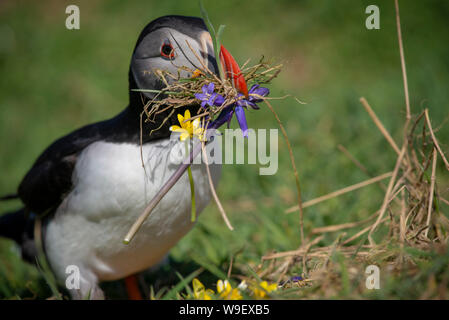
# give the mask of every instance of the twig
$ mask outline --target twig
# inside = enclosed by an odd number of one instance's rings
[[[206,153],[204,140],[201,144],[202,151],[205,163],[207,173],[210,186],[210,189],[215,201],[222,216],[227,226],[230,230],[234,229],[230,222],[222,205],[216,193],[212,178],[210,172],[207,155]]]
[[[234,257],[232,254],[231,258],[230,263],[227,274],[227,278],[230,278],[231,276],[233,265]]]
[[[444,198],[440,196],[439,199],[439,200],[448,205],[449,205],[449,201]]]
[[[389,202],[390,202],[395,199],[396,199],[396,198],[400,192],[401,193],[405,188],[406,190],[406,186],[404,185],[402,185],[390,198]]]
[[[187,45],[192,52],[200,63],[201,63],[202,66],[204,71],[205,71],[215,78],[218,82],[219,81],[221,80],[212,72],[198,55],[196,51],[193,49],[187,39],[186,41],[185,41]]]
[[[201,117],[209,115],[209,112],[205,112],[194,116],[189,117],[191,118],[185,119],[184,118],[183,123],[188,123],[186,122],[192,121],[198,118],[202,118]]]
[[[406,208],[405,195],[403,190],[402,189],[401,199],[401,203],[400,222],[399,228],[400,230],[400,235],[401,247],[403,247],[405,242],[406,234]]]
[[[298,203],[297,210],[299,210],[300,214],[300,227],[301,239],[301,243],[304,244],[304,240],[303,217],[303,211],[301,195],[301,191],[298,171],[297,171],[295,163],[295,161],[292,149],[287,134],[283,125],[277,114],[269,102],[265,99],[264,98],[264,102],[266,103],[270,110],[274,115],[283,134],[289,151],[291,163],[294,171],[297,190],[297,197]]]
[[[356,159],[343,145],[339,144],[338,146],[339,150],[345,154],[359,169],[367,175],[371,177],[372,177],[372,175],[365,166]],[[381,189],[385,192],[387,188],[385,184],[380,181],[379,180],[378,184]],[[400,201],[396,199],[395,199],[396,202]]]
[[[323,239],[323,236],[319,236],[306,246],[302,246],[298,249],[290,251],[280,252],[266,255],[262,257],[262,260],[268,260],[286,257],[304,254],[308,251],[309,251],[310,247],[316,244]],[[316,248],[319,249],[323,249],[321,248]]]
[[[367,101],[364,97],[360,97],[360,101],[372,119],[375,124],[395,151],[398,155],[400,154],[400,150],[399,148],[391,136],[370,106]]]
[[[387,207],[389,203],[390,195],[394,185],[400,166],[401,163],[406,150],[405,143],[398,157],[396,164],[386,192],[384,199],[378,218],[371,228],[371,229],[368,235],[369,240],[371,245],[374,245],[374,241],[373,241],[371,236],[379,224],[382,219]]]
[[[343,242],[343,246],[344,245],[351,242],[370,230],[371,228],[371,226],[368,226],[357,233],[351,237],[347,239]],[[386,221],[387,219],[388,218],[384,218],[380,223]]]
[[[443,152],[440,147],[438,142],[434,134],[430,120],[428,113],[428,109],[425,110],[425,115],[426,121],[428,125],[431,136],[435,147],[438,151],[443,160],[448,171],[449,171],[449,163],[446,158]]]
[[[428,210],[427,215],[426,226],[428,227],[425,232],[425,237],[428,237],[428,234],[430,227],[431,216],[433,207],[433,203],[435,184],[435,177],[437,158],[437,151],[434,147],[433,152],[432,170],[431,177],[431,182],[429,194]]]
[[[346,193],[359,189],[377,182],[392,176],[392,172],[388,172],[376,177],[367,180],[347,187],[338,190],[311,200],[304,202],[302,206],[304,208],[309,207],[321,202],[334,198]],[[298,205],[290,208],[285,211],[286,213],[290,213],[298,210]]]
[[[408,80],[406,70],[405,58],[403,46],[400,18],[399,7],[398,0],[395,0],[396,24],[397,28],[398,42],[400,54],[401,66],[403,80],[404,92],[406,108],[406,119],[403,130],[403,135],[404,139],[403,144],[403,148],[405,149],[406,163],[411,163],[409,156],[409,154],[405,148],[408,143],[408,127],[411,120],[411,114],[409,94],[408,85]]]
[[[427,230],[425,229],[429,229],[428,228],[427,224],[426,226],[421,227],[415,234],[408,239],[406,240],[412,240],[418,237],[422,231]]]
[[[129,244],[146,219],[157,205],[168,192],[175,184],[184,173],[201,150],[201,144],[197,144],[193,149],[189,156],[189,162],[183,161],[183,162],[161,188],[149,203],[143,212],[135,222],[130,229],[123,241],[124,244]]]
[[[405,98],[406,108],[406,120],[410,120],[411,119],[411,115],[409,97],[408,84],[407,77],[405,60],[404,53],[402,37],[400,19],[398,0],[395,0],[396,21],[397,27],[398,39],[400,55],[403,80]]]
[[[376,212],[368,218],[357,222],[347,223],[323,227],[316,228],[312,229],[311,233],[313,234],[322,233],[326,233],[340,231],[340,230],[352,228],[363,224],[368,222],[374,218],[377,214],[377,212]]]

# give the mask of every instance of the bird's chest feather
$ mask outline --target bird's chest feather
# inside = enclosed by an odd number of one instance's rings
[[[193,225],[191,221],[191,200],[190,183],[186,172],[161,201],[144,223],[136,236],[128,246],[121,242],[131,226],[157,192],[178,167],[181,151],[185,149],[184,143],[167,140],[161,140],[144,145],[141,149],[138,145],[97,142],[88,147],[79,157],[73,175],[74,188],[58,209],[53,222],[48,229],[49,237],[64,238],[65,249],[73,251],[72,255],[79,255],[87,259],[89,264],[106,278],[112,278],[122,276],[128,273],[127,269],[141,269],[147,267],[161,259],[166,253]],[[197,213],[201,211],[209,202],[211,194],[205,165],[193,165],[192,170],[194,181]],[[216,166],[210,166],[214,184],[218,183],[220,168]]]

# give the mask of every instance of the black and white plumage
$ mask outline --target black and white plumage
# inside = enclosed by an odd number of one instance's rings
[[[213,71],[217,71],[211,38],[202,20],[198,18],[177,16],[166,16],[153,21],[146,26],[139,37],[131,59],[129,75],[129,105],[119,114],[111,119],[83,127],[54,142],[39,157],[23,179],[18,189],[18,196],[25,206],[20,211],[0,216],[0,235],[14,239],[21,245],[24,257],[32,260],[34,255],[33,234],[33,219],[35,215],[44,216],[43,243],[47,259],[58,280],[64,284],[67,266],[75,265],[80,269],[81,283],[80,289],[70,291],[73,298],[81,298],[89,294],[93,298],[104,298],[98,282],[119,279],[151,267],[161,261],[173,245],[190,230],[194,223],[190,222],[191,208],[188,176],[184,174],[154,210],[132,242],[128,246],[122,243],[123,238],[133,223],[163,184],[178,167],[169,160],[171,150],[184,149],[184,143],[169,139],[170,134],[169,127],[177,122],[176,115],[172,116],[162,127],[148,135],[151,130],[158,128],[167,116],[167,111],[158,115],[155,122],[143,122],[142,160],[140,146],[140,117],[144,104],[142,97],[149,99],[155,96],[150,93],[143,94],[130,90],[135,88],[150,89],[162,89],[162,84],[152,71],[156,69],[164,69],[176,74],[181,65],[194,70],[200,63],[187,44],[200,53],[204,63]],[[195,183],[197,212],[202,211],[211,198],[205,165],[192,165],[192,171]],[[211,168],[214,183],[218,183],[221,168],[215,164]],[[174,56],[167,57],[163,51],[168,42],[174,50]],[[199,106],[189,106],[190,112],[195,113]]]

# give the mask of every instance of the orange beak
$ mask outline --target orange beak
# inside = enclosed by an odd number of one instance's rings
[[[236,61],[225,47],[221,44],[220,55],[220,59],[226,79],[230,79],[234,87],[241,93],[248,97],[248,90],[246,82],[242,73]]]

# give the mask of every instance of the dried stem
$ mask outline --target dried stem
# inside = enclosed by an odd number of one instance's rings
[[[399,156],[398,156],[396,164],[386,192],[385,195],[384,199],[378,218],[371,228],[368,237],[371,245],[374,245],[374,242],[371,236],[379,224],[382,219],[385,212],[389,203],[390,195],[392,191],[400,166],[401,163],[406,150],[405,145],[404,145]]]
[[[404,191],[402,191],[401,200],[401,205],[400,222],[399,226],[400,230],[400,236],[401,246],[403,247],[405,242],[406,230],[406,204]]]
[[[304,202],[302,206],[304,208],[312,206],[319,203],[339,196],[346,193],[356,190],[380,181],[392,176],[392,172],[388,172],[376,177],[367,180],[347,187],[338,190],[311,200]],[[298,206],[294,206],[286,210],[286,213],[290,213],[298,210]]]
[[[428,113],[428,109],[426,109],[425,112],[425,116],[428,127],[433,141],[435,147],[438,151],[443,160],[444,163],[448,171],[449,171],[449,163],[446,158],[443,152],[440,147],[438,142],[433,131],[432,127]]]
[[[208,177],[211,192],[220,212],[227,226],[230,230],[234,229],[230,222],[222,205],[216,193],[215,189],[211,175],[206,151],[204,142],[201,144],[202,148],[202,152],[204,159]]]
[[[430,228],[431,216],[433,207],[433,203],[435,186],[436,165],[437,161],[437,149],[433,147],[433,158],[432,165],[431,182],[429,194],[428,209],[427,215],[426,226],[428,227],[425,232],[425,237],[428,237],[428,233]]]
[[[368,218],[361,221],[341,224],[329,226],[316,228],[312,229],[311,233],[313,234],[324,233],[336,232],[342,230],[356,227],[360,225],[362,225],[370,221],[375,217],[376,217],[378,213],[376,212]]]
[[[264,101],[267,105],[270,110],[274,115],[277,121],[285,139],[289,153],[291,162],[295,176],[296,185],[297,191],[297,197],[298,205],[296,210],[299,210],[300,214],[300,227],[301,239],[301,243],[304,244],[304,240],[303,217],[303,211],[301,195],[301,191],[298,171],[297,171],[294,157],[292,149],[285,129],[280,119],[270,103],[265,99]]]
[[[406,108],[406,120],[410,120],[411,119],[411,115],[409,97],[408,84],[407,77],[405,60],[404,53],[402,37],[400,19],[398,0],[395,0],[396,21],[397,27],[398,39],[400,55],[403,80],[405,98]]]
[[[149,203],[143,212],[135,222],[130,229],[123,241],[124,244],[129,244],[146,219],[157,205],[168,192],[175,184],[184,173],[190,165],[195,157],[198,155],[201,150],[201,144],[197,144],[193,149],[189,156],[189,160],[187,164],[185,160],[166,182],[157,193]]]
[[[364,97],[361,97],[360,100],[362,104],[378,128],[392,147],[394,150],[398,155],[400,154],[400,150],[399,148],[391,136],[370,106],[367,101]]]

